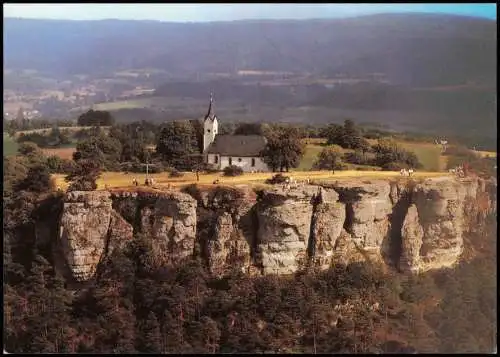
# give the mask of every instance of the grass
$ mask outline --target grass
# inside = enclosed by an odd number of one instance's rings
[[[35,133],[44,134],[48,134],[53,129],[51,128],[45,128],[41,129],[36,129],[21,131],[16,132],[16,137],[20,135],[21,133],[26,135],[27,134]],[[71,134],[83,129],[90,129],[93,127],[91,126],[74,126],[72,127],[59,127],[60,130],[67,130]],[[101,128],[104,132],[108,131],[110,127],[108,126],[101,126]]]
[[[305,150],[304,156],[302,158],[297,170],[302,171],[307,171],[312,169],[313,165],[317,158],[319,154],[324,148],[325,147],[318,144],[307,144]]]
[[[11,137],[6,133],[4,131],[3,136],[3,155],[6,156],[15,155],[17,152],[18,147],[18,143]]]
[[[422,170],[429,171],[436,171],[436,172],[445,170],[446,166],[446,157],[441,155],[441,147],[431,143],[406,142],[404,141],[398,141],[398,144],[406,150],[414,152],[420,162],[421,162],[423,166]],[[314,162],[316,161],[318,155],[325,146],[321,145],[325,143],[325,139],[313,138],[315,139],[307,139],[303,141],[306,142],[305,153],[301,161],[297,170],[304,171],[311,170]],[[369,140],[370,144],[374,144],[378,140]],[[351,151],[353,150],[344,150],[344,152]]]
[[[423,170],[434,171],[441,171],[445,169],[445,166],[442,166],[445,161],[442,159],[441,150],[440,146],[430,143],[421,143],[407,142],[399,141],[398,144],[406,150],[414,152],[420,162],[423,166]]]
[[[488,157],[495,158],[497,157],[497,153],[496,152],[488,151],[476,151],[476,153],[480,155],[480,156],[484,158],[484,157]]]
[[[169,185],[172,187],[182,187],[194,183],[202,185],[212,185],[215,179],[219,179],[219,184],[224,185],[237,185],[241,184],[250,185],[260,185],[264,184],[265,180],[272,177],[275,173],[246,173],[242,176],[230,177],[223,176],[222,173],[206,174],[200,174],[197,182],[195,173],[187,172],[181,177],[177,178],[169,178],[167,173],[153,174],[149,175],[155,180],[155,186],[159,188],[165,188]],[[309,180],[335,181],[345,179],[371,179],[396,178],[401,178],[400,172],[382,171],[359,171],[352,170],[348,171],[338,171],[334,174],[330,171],[300,171],[289,173],[292,177],[298,180],[311,179]],[[138,174],[132,173],[126,174],[122,172],[104,172],[98,181],[98,189],[104,189],[106,184],[110,188],[128,188],[133,187],[132,181],[135,177],[143,187],[146,174]],[[68,183],[64,181],[65,175],[59,174],[54,175],[57,185],[64,189],[68,188]],[[418,172],[413,176],[419,178],[443,176],[443,173],[427,172]]]

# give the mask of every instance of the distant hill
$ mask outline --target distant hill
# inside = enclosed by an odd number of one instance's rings
[[[117,20],[83,21],[4,19],[4,68],[19,69],[32,69],[59,74],[96,74],[134,68],[158,68],[177,75],[190,76],[197,73],[216,72],[232,73],[243,69],[307,73],[317,76],[329,76],[340,73],[352,76],[383,72],[391,83],[414,86],[433,86],[456,85],[472,82],[493,86],[496,80],[496,22],[491,20],[448,15],[392,14],[367,16],[346,19],[314,20],[241,21],[205,23],[168,23],[149,21],[127,21]]]

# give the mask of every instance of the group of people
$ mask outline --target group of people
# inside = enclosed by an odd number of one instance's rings
[[[283,190],[288,190],[292,188],[296,188],[300,186],[303,186],[310,183],[310,179],[308,177],[306,180],[302,181],[298,181],[292,177],[287,177],[285,181],[282,186]]]
[[[404,168],[400,170],[400,175],[403,176],[409,176],[411,177],[415,171],[411,168],[408,169]]]
[[[148,186],[152,186],[155,182],[153,178],[146,178],[145,181],[145,185]],[[139,184],[138,180],[135,177],[132,181],[133,185],[138,186]]]
[[[465,165],[459,165],[454,168],[449,170],[450,173],[455,175],[458,177],[465,177],[467,173],[467,166]]]

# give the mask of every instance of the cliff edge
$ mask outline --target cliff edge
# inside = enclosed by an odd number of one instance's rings
[[[248,186],[232,187],[215,186],[203,189],[193,185],[180,192],[133,192],[121,191],[71,192],[65,195],[57,244],[54,252],[62,266],[78,281],[86,281],[94,275],[100,262],[115,249],[121,249],[139,233],[153,242],[155,261],[158,265],[175,264],[182,260],[197,256],[203,258],[212,274],[219,276],[234,268],[253,274],[289,274],[307,268],[326,269],[336,262],[346,262],[363,259],[373,259],[407,272],[415,273],[452,266],[459,260],[463,250],[463,232],[478,226],[487,213],[496,213],[496,181],[473,178],[459,180],[453,177],[431,178],[420,182],[379,180],[337,182],[333,184],[306,185],[286,190],[279,185],[255,192]]]

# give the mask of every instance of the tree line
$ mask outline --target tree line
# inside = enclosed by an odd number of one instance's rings
[[[491,353],[496,343],[496,217],[488,217],[484,229],[465,236],[465,250],[474,250],[475,258],[463,261],[454,268],[412,276],[405,276],[369,262],[336,265],[325,271],[303,271],[288,277],[270,276],[252,277],[242,272],[238,266],[221,278],[212,277],[202,261],[189,259],[174,266],[157,266],[154,262],[154,243],[148,236],[137,234],[125,248],[105,258],[99,268],[95,279],[82,288],[71,287],[54,267],[52,250],[57,215],[61,208],[61,196],[50,192],[50,179],[46,174],[26,181],[38,163],[34,156],[25,162],[7,166],[6,173],[14,189],[4,193],[4,349],[11,353],[415,353]],[[41,223],[49,229],[45,233],[36,229]],[[25,175],[17,176],[20,167],[25,168]],[[342,310],[349,305],[351,310]]]

